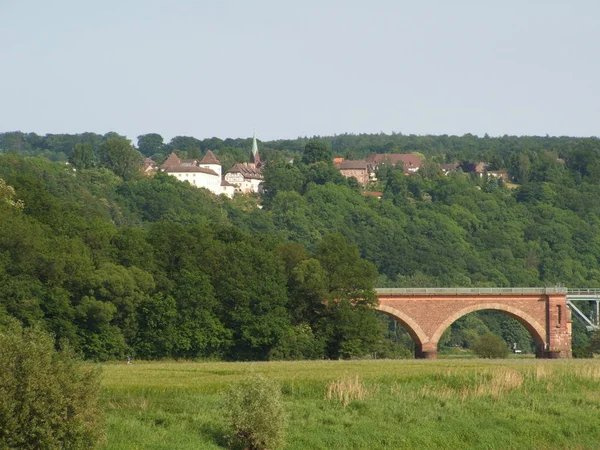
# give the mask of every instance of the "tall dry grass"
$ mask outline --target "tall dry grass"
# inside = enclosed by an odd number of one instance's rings
[[[326,399],[340,402],[344,408],[347,407],[350,402],[356,400],[364,400],[373,394],[372,390],[366,387],[358,375],[353,376],[355,377],[345,376],[338,380],[328,383],[326,390]]]

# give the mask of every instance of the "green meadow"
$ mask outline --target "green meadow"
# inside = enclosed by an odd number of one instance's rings
[[[103,364],[103,400],[107,413],[106,449],[211,449],[228,448],[228,431],[222,405],[223,394],[248,372],[260,373],[280,383],[288,418],[286,440],[288,449],[465,449],[600,449],[600,360],[552,360],[512,359],[491,361],[471,359],[426,361],[407,360],[270,362],[243,363],[199,362],[135,362],[131,364]]]

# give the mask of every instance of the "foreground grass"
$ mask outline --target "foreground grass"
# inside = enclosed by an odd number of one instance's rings
[[[247,363],[164,363],[104,364],[103,398],[108,412],[107,449],[214,449],[227,447],[227,430],[221,405],[222,393],[249,371],[260,373],[281,383],[289,419],[287,439],[289,449],[350,449],[365,448],[455,449],[470,448],[501,449],[600,448],[600,361],[505,360],[501,361],[464,360],[404,361],[334,361]]]

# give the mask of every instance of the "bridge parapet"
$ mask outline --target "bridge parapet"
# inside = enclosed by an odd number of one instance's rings
[[[549,287],[521,288],[517,287],[503,288],[488,288],[484,287],[462,288],[376,288],[377,295],[430,295],[428,294],[437,295],[559,295],[568,293],[568,289],[563,287]],[[600,295],[600,288],[597,293]]]

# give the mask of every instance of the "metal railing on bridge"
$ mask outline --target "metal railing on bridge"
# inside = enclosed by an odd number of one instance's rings
[[[567,288],[561,287],[538,287],[534,288],[524,287],[495,288],[481,287],[465,288],[461,287],[459,288],[377,288],[376,291],[378,295],[425,295],[429,294],[436,295],[462,295],[466,294],[475,295],[532,295],[555,294],[567,294]]]
[[[567,294],[566,296],[567,304],[575,314],[575,315],[584,325],[588,331],[600,330],[600,289],[594,288],[575,288],[571,289],[567,289]],[[593,302],[594,304],[589,317],[576,306],[574,302]]]

